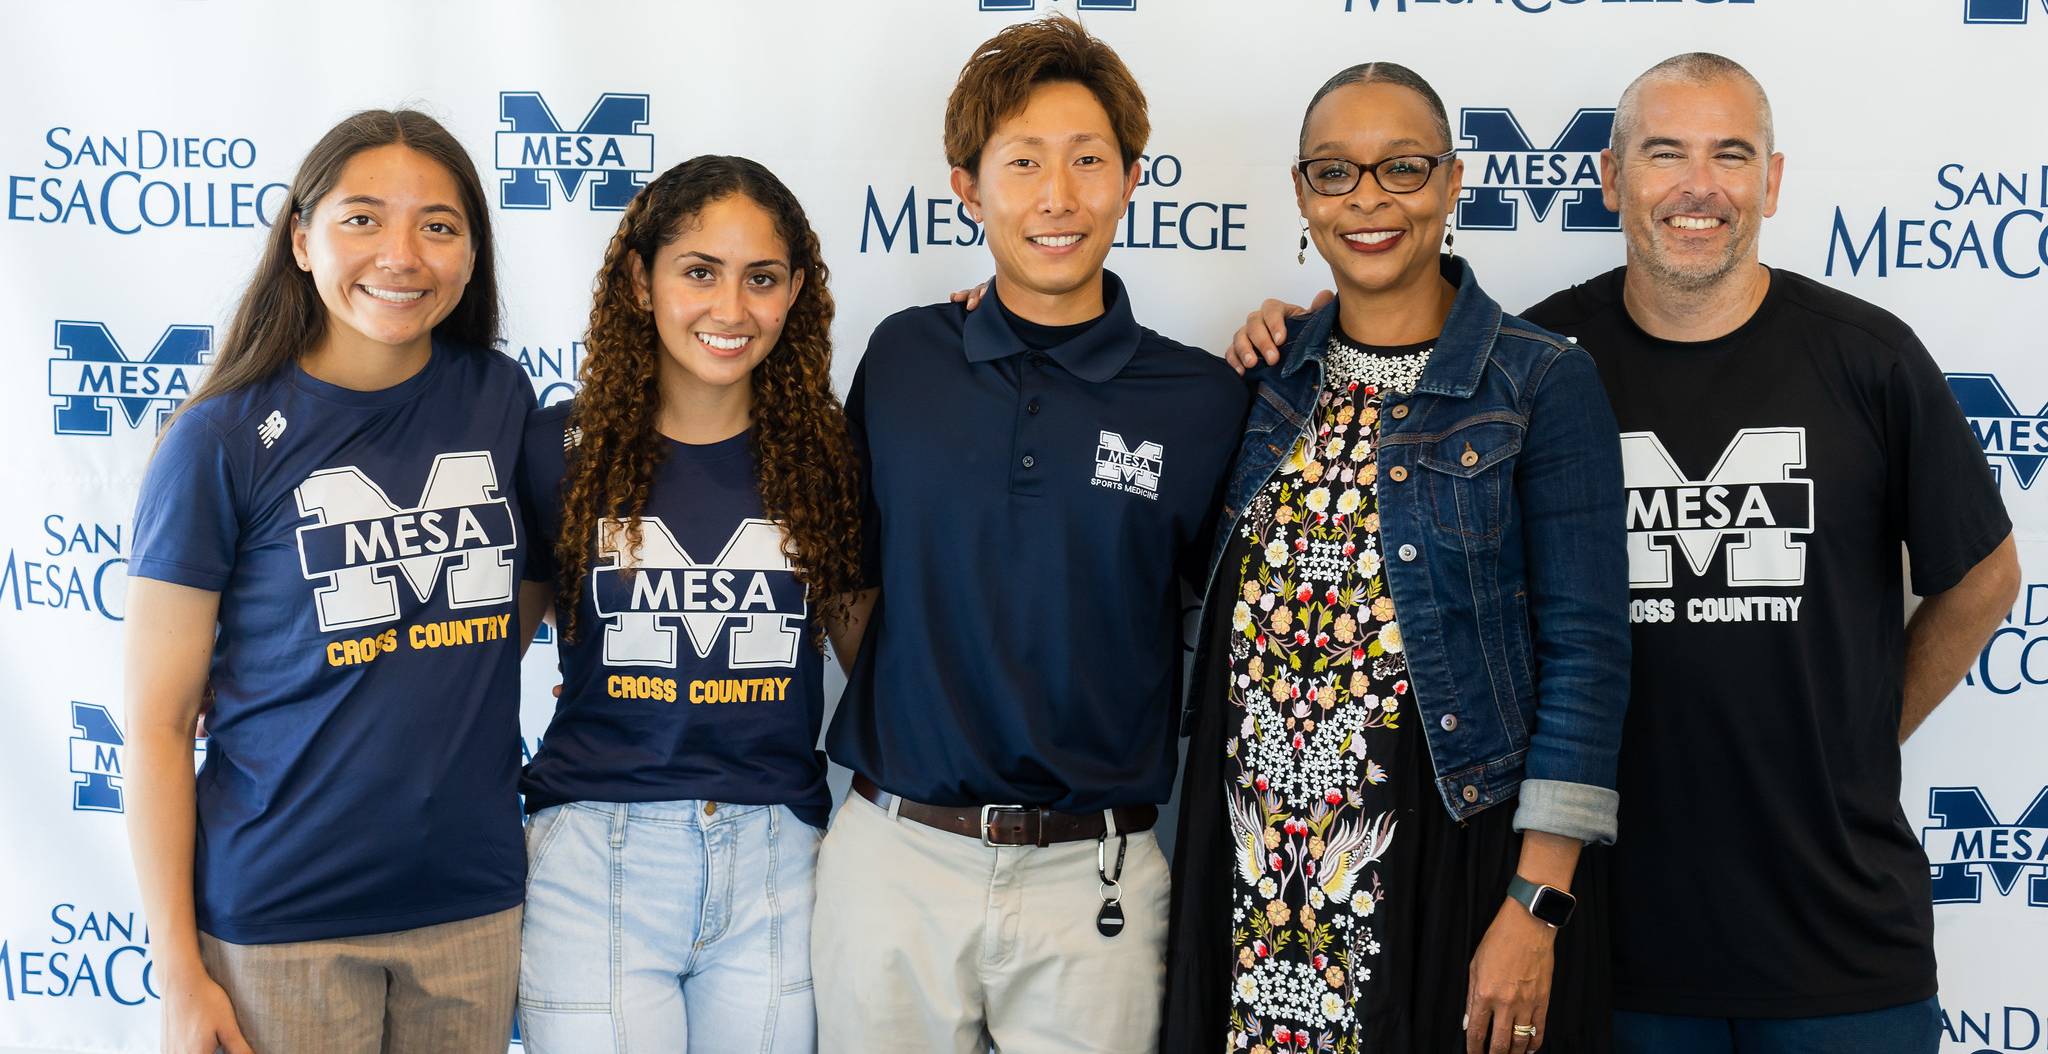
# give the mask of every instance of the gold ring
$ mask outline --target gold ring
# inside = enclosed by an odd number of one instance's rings
[[[1532,1024],[1513,1025],[1512,1030],[1513,1034],[1524,1037],[1534,1037],[1537,1033],[1537,1028]]]

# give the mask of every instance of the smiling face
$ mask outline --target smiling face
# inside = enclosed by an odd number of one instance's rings
[[[663,353],[660,366],[665,388],[725,389],[746,382],[753,369],[772,352],[803,283],[804,273],[792,270],[789,250],[770,213],[744,194],[732,194],[710,203],[685,220],[677,236],[658,250],[651,268],[632,257],[634,284],[641,303],[653,314]]]
[[[326,347],[344,353],[382,348],[424,355],[434,327],[456,308],[471,277],[476,255],[456,178],[438,162],[405,146],[393,144],[360,151],[345,164],[329,193],[299,216],[293,235],[293,253],[301,269],[309,272],[328,315]]]
[[[1631,268],[1640,268],[1662,283],[1689,290],[1705,289],[1757,260],[1760,223],[1776,211],[1784,157],[1769,151],[1761,98],[1754,86],[1738,78],[1723,77],[1699,84],[1676,79],[1650,80],[1640,85],[1634,123],[1620,154],[1608,150],[1602,157],[1603,195],[1607,206],[1620,214]]]
[[[984,226],[1004,304],[1024,318],[1047,324],[1083,321],[1102,312],[1101,269],[1138,179],[1137,165],[1124,166],[1108,113],[1088,88],[1070,81],[1052,81],[1037,86],[1022,109],[996,126],[981,154],[977,172],[955,167],[952,184],[974,218]]]
[[[1330,265],[1341,295],[1375,295],[1439,281],[1438,252],[1449,212],[1461,194],[1462,162],[1455,160],[1434,170],[1420,190],[1398,194],[1383,189],[1369,171],[1362,171],[1357,186],[1347,194],[1329,197],[1315,192],[1296,171],[1293,180],[1297,203],[1317,251]],[[1302,158],[1343,158],[1365,170],[1387,158],[1404,155],[1439,155],[1449,150],[1430,105],[1420,94],[1400,85],[1380,82],[1347,85],[1329,92],[1314,108],[1305,124]]]

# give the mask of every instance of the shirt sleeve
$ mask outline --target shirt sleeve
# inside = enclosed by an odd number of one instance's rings
[[[162,438],[146,470],[135,515],[129,574],[217,592],[223,590],[232,575],[240,541],[240,515],[226,442],[203,418],[189,412],[179,415]]]
[[[868,589],[881,587],[880,545],[881,539],[879,506],[874,492],[872,462],[865,420],[865,383],[866,361],[865,356],[857,367],[844,404],[849,436],[852,444],[859,474],[861,551],[859,561],[860,589]]]
[[[2012,524],[1982,448],[1935,362],[1921,343],[1909,334],[1890,376],[1887,410],[1890,506],[1910,556],[1912,588],[1916,595],[1929,596],[1953,587],[2012,532]]]

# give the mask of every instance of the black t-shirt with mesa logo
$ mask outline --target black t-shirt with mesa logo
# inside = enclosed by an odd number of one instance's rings
[[[1620,838],[1615,851],[1615,1003],[1621,1009],[1699,1016],[1803,1017],[1867,1011],[1928,998],[1936,988],[1928,862],[1900,803],[1899,727],[1905,647],[1901,543],[1910,555],[1912,590],[1923,597],[1949,589],[2008,535],[2011,526],[1982,453],[1934,362],[1906,324],[1879,308],[1795,274],[1773,269],[1767,296],[1750,321],[1721,339],[1685,344],[1650,337],[1625,312],[1619,268],[1557,295],[1525,313],[1532,322],[1574,337],[1595,357],[1622,432],[1633,631],[1633,683],[1620,763]]]

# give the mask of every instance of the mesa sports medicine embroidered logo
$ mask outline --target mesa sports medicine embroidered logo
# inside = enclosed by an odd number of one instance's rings
[[[116,408],[131,430],[148,429],[153,436],[196,386],[211,349],[212,327],[180,324],[167,326],[144,356],[132,358],[103,322],[59,320],[55,325],[54,348],[63,354],[49,359],[49,394],[55,399],[54,430],[57,435],[112,435]]]
[[[1460,111],[1460,155],[1465,163],[1464,194],[1457,207],[1457,226],[1466,230],[1507,231],[1519,228],[1521,206],[1526,204],[1537,223],[1547,220],[1553,211],[1560,212],[1564,231],[1619,231],[1619,216],[1606,208],[1601,196],[1599,157],[1610,141],[1614,118],[1613,108],[1578,109],[1547,147],[1537,145],[1511,111],[1503,108],[1468,108]]]
[[[1163,446],[1157,442],[1145,441],[1132,448],[1120,433],[1102,430],[1099,435],[1091,484],[1157,500],[1159,482],[1163,469]]]
[[[643,517],[637,559],[628,560],[625,523],[608,519],[601,524],[600,553],[609,563],[591,569],[592,602],[599,616],[607,620],[603,654],[606,665],[677,667],[680,659],[678,624],[697,658],[708,658],[722,637],[727,646],[725,666],[737,670],[793,667],[797,664],[801,625],[808,614],[807,598],[783,549],[784,531],[766,519],[743,519],[714,558],[705,562],[688,552],[659,517]]]
[[[1992,473],[2002,486],[2008,476],[2023,490],[2030,489],[2038,478],[2044,463],[2048,463],[2048,404],[2033,413],[2023,412],[1994,374],[1946,374],[1949,387],[1991,465]]]
[[[2037,0],[1963,0],[1963,20],[1965,24],[1982,25],[2004,25],[2027,24],[2030,14],[2030,4]],[[2038,0],[2043,9],[2044,16],[2048,16],[2048,0]]]
[[[2030,873],[2025,901],[2031,907],[2048,907],[2048,788],[2044,788],[2010,823],[2000,821],[1979,787],[1933,787],[1930,792],[1929,816],[1937,825],[1922,829],[1921,841],[1932,868],[1933,903],[1941,904],[1980,903],[1984,894],[1982,878],[1988,873],[1999,895],[2012,895],[2023,872]]]
[[[417,505],[400,506],[372,479],[355,465],[324,469],[309,476],[294,492],[300,514],[316,520],[296,531],[303,572],[314,583],[317,614],[321,631],[359,628],[397,620],[401,613],[398,581],[402,578],[418,601],[425,603],[445,578],[444,601],[451,610],[510,603],[516,592],[511,554],[518,539],[513,515],[501,492],[492,456],[487,450],[436,455]],[[392,650],[395,639],[381,649]]]
[[[509,127],[495,136],[496,168],[510,175],[500,181],[500,205],[506,209],[543,210],[552,207],[552,188],[542,174],[550,174],[566,200],[576,200],[580,191],[591,211],[622,211],[643,186],[654,165],[654,135],[641,131],[649,121],[650,100],[647,94],[602,93],[576,128],[565,128],[539,92],[501,92],[499,119]]]

